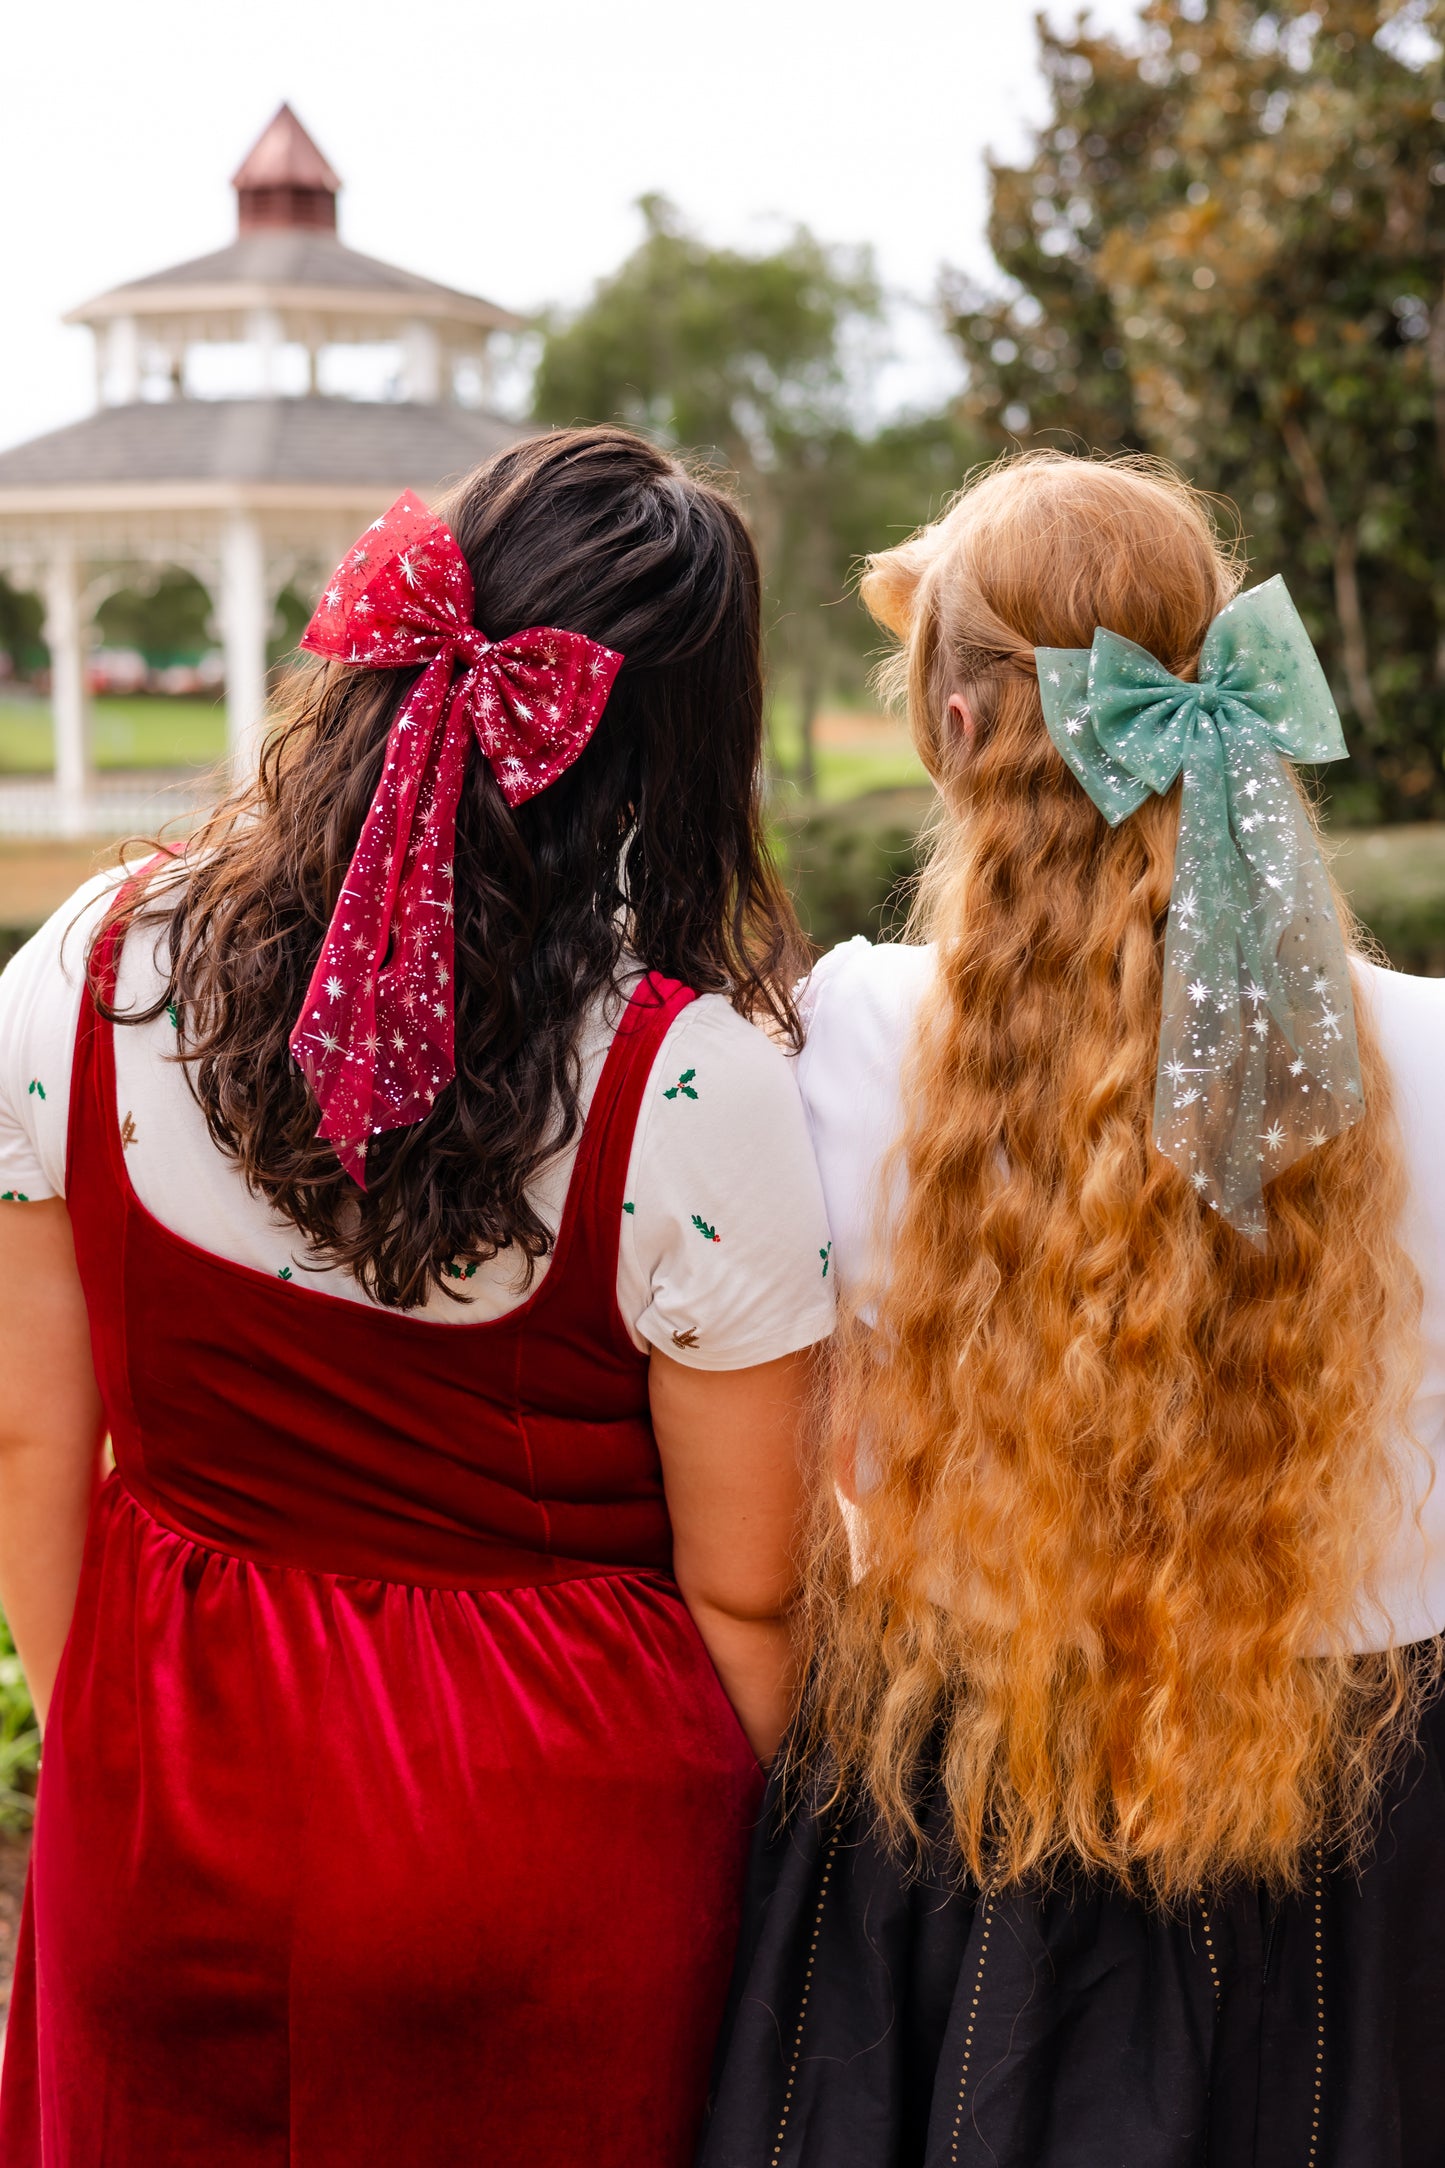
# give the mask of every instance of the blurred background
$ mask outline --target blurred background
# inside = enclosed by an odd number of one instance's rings
[[[1445,971],[1445,169],[1441,0],[1147,0],[1034,16],[1023,0],[976,9],[740,0],[722,16],[647,0],[515,10],[424,0],[407,9],[256,0],[243,17],[157,0],[118,13],[75,1],[10,19],[12,106],[0,160],[9,203],[0,370],[0,944],[13,944],[121,831],[189,816],[223,760],[250,757],[264,697],[356,515],[404,484],[433,490],[520,427],[619,418],[734,475],[767,566],[772,807],[809,929],[820,943],[897,922],[930,797],[903,730],[869,695],[875,638],[851,591],[859,556],[936,513],[971,466],[1026,443],[1158,452],[1219,497],[1259,577],[1283,571],[1322,651],[1353,748],[1349,771],[1320,777],[1341,871],[1367,923],[1403,965]]]

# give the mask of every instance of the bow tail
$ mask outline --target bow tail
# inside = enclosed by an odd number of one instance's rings
[[[1217,732],[1207,727],[1197,734],[1185,762],[1180,825],[1166,942],[1154,1129],[1156,1147],[1177,1166],[1202,1200],[1252,1240],[1262,1239],[1262,1203],[1257,1166],[1242,1133],[1252,1120],[1248,1089],[1256,1036],[1250,1030],[1238,932],[1246,896],[1242,870],[1234,853],[1217,848],[1228,818],[1228,770]]]
[[[1256,771],[1263,787],[1252,801],[1257,824],[1240,838],[1240,854],[1249,874],[1250,907],[1242,922],[1255,979],[1267,992],[1260,1009],[1271,1027],[1261,1035],[1257,1104],[1262,1109],[1256,1142],[1264,1181],[1274,1178],[1359,1120],[1363,1106],[1349,961],[1318,840],[1304,804],[1279,756],[1269,751]]]
[[[457,812],[471,737],[463,683],[447,708],[435,755],[428,763],[412,813],[392,912],[387,957],[376,981],[375,1066],[372,1094],[373,1134],[422,1121],[455,1073],[454,1004],[454,865]]]
[[[391,957],[415,881],[417,820],[439,764],[438,739],[444,739],[441,704],[449,671],[426,671],[393,724],[382,774],[359,836],[290,1044],[319,1104],[318,1133],[331,1143],[346,1171],[364,1188],[369,1137],[392,1124],[386,1117],[399,1050],[385,1046],[382,1036]]]

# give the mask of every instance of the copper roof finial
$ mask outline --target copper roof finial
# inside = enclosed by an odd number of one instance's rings
[[[276,228],[337,230],[336,198],[342,184],[288,104],[283,102],[231,180],[238,197],[239,233]]]

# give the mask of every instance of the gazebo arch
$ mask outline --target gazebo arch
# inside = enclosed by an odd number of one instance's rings
[[[523,320],[479,297],[459,292],[352,250],[337,235],[338,178],[289,107],[283,104],[235,175],[237,236],[226,248],[104,293],[68,315],[95,335],[97,408],[88,418],[0,453],[0,570],[42,596],[51,662],[56,775],[49,789],[0,790],[0,831],[79,835],[132,824],[134,804],[97,797],[90,759],[86,664],[95,607],[128,567],[175,564],[193,573],[210,594],[224,652],[228,756],[236,772],[254,763],[264,722],[267,634],[278,595],[288,583],[316,589],[357,532],[405,486],[432,493],[516,437],[517,427],[488,408],[493,340]],[[395,397],[361,399],[326,388],[326,361],[341,348],[383,344],[396,350]],[[198,395],[206,349],[237,349],[254,382],[243,397]],[[465,402],[468,381],[483,403]]]

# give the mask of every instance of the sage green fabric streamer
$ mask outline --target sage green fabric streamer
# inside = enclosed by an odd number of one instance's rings
[[[1349,969],[1343,938],[1313,828],[1284,761],[1318,763],[1347,757],[1340,719],[1316,654],[1282,580],[1277,577],[1235,599],[1209,626],[1195,684],[1178,679],[1136,643],[1101,627],[1087,650],[1035,650],[1045,721],[1057,749],[1104,817],[1115,826],[1183,774],[1181,821],[1167,930],[1154,1125],[1154,1143],[1188,1178],[1202,1198],[1256,1245],[1266,1238],[1263,1184],[1360,1118],[1363,1103]]]

